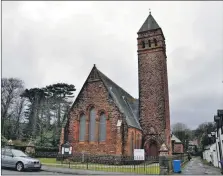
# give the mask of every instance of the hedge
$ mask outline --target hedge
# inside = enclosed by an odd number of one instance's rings
[[[35,152],[49,152],[47,153],[51,152],[56,153],[54,152],[59,152],[59,151],[58,147],[47,147],[39,146],[35,146]],[[14,145],[13,148],[16,149],[20,150],[24,152],[25,152],[26,148],[27,147],[31,147],[33,146],[18,146]]]

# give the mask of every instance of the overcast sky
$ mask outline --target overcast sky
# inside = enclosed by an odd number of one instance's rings
[[[54,83],[63,82],[76,85],[77,90],[74,95],[77,95],[94,64],[96,64],[97,68],[132,95],[133,97],[138,98],[137,32],[149,14],[149,7],[153,16],[161,27],[164,33],[166,39],[170,103],[171,123],[181,122],[186,124],[191,128],[195,128],[201,123],[209,121],[213,121],[213,117],[219,107],[223,109],[223,2],[135,2],[92,2],[88,1],[82,2],[45,2],[41,1],[25,2],[10,2],[4,1],[2,4],[2,65],[2,77],[17,77],[23,80],[27,88],[40,87]]]

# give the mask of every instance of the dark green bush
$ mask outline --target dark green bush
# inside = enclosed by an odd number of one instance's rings
[[[40,146],[36,146],[35,149],[36,152],[59,152],[59,148],[57,147],[46,147]]]

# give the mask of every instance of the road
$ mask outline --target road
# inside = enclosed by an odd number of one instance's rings
[[[47,175],[59,175],[74,176],[82,175],[83,176],[89,176],[89,174],[85,175],[86,174],[77,174],[79,175],[74,174],[60,173],[56,172],[44,171],[35,172],[37,171],[29,171],[19,172],[15,170],[11,169],[2,168],[1,173],[1,175],[5,175],[10,176],[17,175],[21,176],[19,175],[28,175],[32,176],[43,175],[49,176]],[[101,175],[100,173],[100,176],[107,176],[111,174],[109,174]],[[122,175],[114,174],[116,176],[123,176],[123,173]],[[94,172],[93,175],[95,175]],[[134,175],[137,176],[139,175]],[[142,176],[141,174],[140,176]]]
[[[41,171],[35,172],[37,171],[31,171],[19,172],[12,169],[10,169],[2,168],[1,173],[1,175],[34,175],[32,176],[39,175],[61,175],[61,173],[51,172]]]
[[[111,174],[112,173],[102,174],[96,174],[93,172],[89,174],[82,174],[84,173],[76,174],[69,174],[65,172],[64,173],[60,173],[51,171],[38,171],[40,172],[28,171],[20,172],[10,169],[2,168],[1,173],[1,175],[5,175],[10,176],[17,175],[21,176],[22,175],[28,175],[32,176],[43,175],[49,176],[47,175],[58,175],[75,176],[81,175],[84,176],[88,176],[94,174],[92,175],[108,176],[114,175],[117,176],[124,176],[125,174],[124,173],[120,175],[115,173]],[[132,174],[135,176],[145,176],[143,175],[138,175]],[[127,175],[129,176],[129,174],[126,174]]]
[[[213,167],[215,166],[211,166],[203,164],[200,158],[196,157],[197,158],[193,158],[185,167],[182,172],[183,175],[221,175],[221,170],[218,168]]]

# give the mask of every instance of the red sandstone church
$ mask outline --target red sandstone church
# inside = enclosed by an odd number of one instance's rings
[[[167,76],[166,51],[165,38],[161,28],[150,13],[146,20],[138,32],[137,44],[138,48],[138,66],[139,88],[139,99],[135,99],[122,88],[115,83],[105,75],[94,65],[71,109],[69,114],[67,123],[61,134],[61,144],[67,141],[73,146],[73,152],[86,152],[96,154],[123,155],[129,156],[133,155],[134,149],[139,149],[144,148],[147,156],[157,156],[162,143],[166,145],[168,149],[168,153],[171,154],[170,118],[169,111],[168,80]]]

